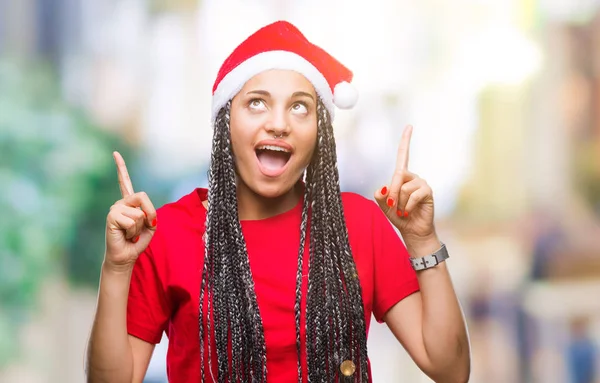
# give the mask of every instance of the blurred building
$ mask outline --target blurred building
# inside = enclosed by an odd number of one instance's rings
[[[519,357],[511,362],[518,368],[521,382],[556,382],[575,381],[570,372],[569,345],[584,332],[591,339],[599,339],[600,305],[595,297],[600,286],[600,227],[598,223],[598,184],[600,169],[598,106],[600,23],[598,2],[577,3],[555,1],[521,2],[521,23],[527,33],[538,42],[543,61],[540,71],[525,81],[490,85],[483,90],[479,99],[480,121],[476,138],[473,174],[463,186],[455,218],[460,222],[459,236],[472,245],[480,241],[482,245],[474,249],[478,271],[488,270],[486,283],[495,285],[484,289],[491,292],[485,300],[488,306],[509,300],[510,304],[503,309],[503,315],[488,315],[485,322],[507,335],[509,346],[519,350]],[[503,65],[520,58],[516,55],[507,55]],[[492,354],[486,365],[492,365],[499,356]],[[574,333],[573,321],[587,324],[578,326]],[[498,381],[509,381],[506,375]],[[491,331],[487,325],[482,331]]]

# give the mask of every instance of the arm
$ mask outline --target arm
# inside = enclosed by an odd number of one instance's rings
[[[126,320],[127,303],[131,271],[124,270],[120,271],[113,270],[103,265],[96,313],[88,346],[86,365],[87,382],[91,383],[100,382],[142,382],[155,346],[152,344],[128,335]]]
[[[465,320],[445,262],[434,267],[417,273],[420,287],[420,292],[411,295],[394,305],[384,316],[384,320],[390,329],[422,371],[428,375],[431,379],[439,383],[459,383],[468,382],[470,373],[470,349]],[[440,246],[439,241],[434,240],[417,247],[408,247],[409,253],[416,258],[424,256],[437,250]]]
[[[88,383],[102,382],[121,383],[142,382],[146,372],[150,358],[154,349],[154,345],[128,335],[127,314],[129,294],[134,267],[139,255],[146,250],[156,229],[156,211],[147,195],[143,192],[134,194],[130,178],[124,161],[118,152],[113,154],[116,163],[122,199],[116,202],[111,208],[107,217],[106,236],[106,250],[101,272],[97,308],[88,345],[85,369]]]
[[[462,383],[468,381],[470,373],[470,351],[465,321],[445,263],[441,263],[433,268],[417,272],[420,292],[399,301],[384,315],[384,320],[418,365],[426,374],[439,383]],[[409,254],[416,259],[437,251],[441,246],[434,226],[434,202],[432,189],[425,180],[408,171],[409,151],[412,127],[408,126],[404,131],[398,150],[396,167],[389,190],[385,187],[375,193],[375,197],[380,207],[390,221],[400,232],[404,240]]]

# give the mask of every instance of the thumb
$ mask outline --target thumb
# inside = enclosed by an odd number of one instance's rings
[[[156,231],[156,227],[147,227],[139,234],[139,239],[135,243],[136,251],[139,255],[140,254],[147,248],[151,241]]]

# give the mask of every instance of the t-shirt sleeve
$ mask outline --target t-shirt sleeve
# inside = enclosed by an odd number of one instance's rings
[[[171,315],[171,306],[165,288],[167,284],[166,277],[166,264],[160,259],[160,247],[156,244],[159,240],[157,231],[147,248],[138,258],[134,267],[131,278],[127,310],[127,323],[128,333],[147,342],[155,344],[159,343],[165,330]]]
[[[375,318],[379,323],[383,323],[383,317],[394,305],[406,297],[419,290],[417,275],[410,262],[409,253],[394,227],[378,206],[372,201],[372,224],[374,268],[374,289],[373,312]]]

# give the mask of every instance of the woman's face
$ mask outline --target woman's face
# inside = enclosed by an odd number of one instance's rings
[[[255,193],[262,196],[271,198],[280,196],[289,191],[297,182],[310,162],[315,148],[317,135],[317,96],[311,83],[302,75],[294,71],[286,70],[269,70],[252,77],[232,100],[230,116],[230,126],[232,145],[239,180]]]

